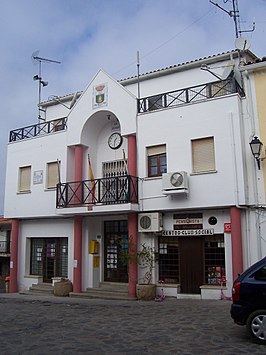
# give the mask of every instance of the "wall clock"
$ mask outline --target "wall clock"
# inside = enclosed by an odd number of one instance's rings
[[[123,138],[120,133],[116,132],[115,132],[111,134],[108,139],[108,144],[111,149],[117,149],[122,145],[123,139]]]

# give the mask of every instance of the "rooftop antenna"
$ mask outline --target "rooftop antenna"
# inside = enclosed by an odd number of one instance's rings
[[[43,111],[41,108],[40,103],[41,105],[41,91],[42,87],[44,87],[48,85],[48,82],[43,80],[42,81],[41,70],[42,63],[52,63],[61,64],[61,62],[54,60],[41,57],[37,56],[39,55],[39,51],[37,51],[32,54],[32,60],[38,62],[39,64],[38,74],[36,75],[34,75],[33,80],[38,81],[38,123],[40,123],[45,120],[41,117],[41,111]]]
[[[139,81],[140,71],[140,58],[139,51],[137,51],[137,73],[138,89],[138,99],[140,99],[140,85]]]
[[[211,0],[208,1],[229,15],[229,16],[233,18],[235,27],[235,31],[236,39],[242,36],[240,35],[245,32],[253,32],[255,29],[255,23],[253,20],[253,25],[252,29],[246,30],[240,30],[240,16],[238,8],[238,0],[232,0],[233,8],[233,9],[229,11],[225,9],[217,3],[216,3]],[[224,3],[228,2],[228,0],[224,0]]]

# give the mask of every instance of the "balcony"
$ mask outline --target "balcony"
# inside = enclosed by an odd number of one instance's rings
[[[29,139],[53,133],[60,131],[63,131],[67,129],[67,117],[62,118],[45,122],[25,127],[10,131],[9,142],[14,142],[26,139]]]
[[[6,254],[10,254],[10,241],[0,241],[0,255]]]
[[[56,208],[78,207],[93,205],[112,205],[132,203],[137,205],[138,201],[138,179],[139,178],[127,175],[112,177],[90,180],[86,180],[77,182],[59,183],[57,186]]]
[[[175,107],[186,104],[195,103],[209,99],[223,96],[231,94],[237,93],[241,96],[244,96],[244,92],[237,82],[234,78],[228,78],[230,79],[205,84],[188,88],[181,89],[144,98],[138,100],[138,113],[144,113],[167,108]]]

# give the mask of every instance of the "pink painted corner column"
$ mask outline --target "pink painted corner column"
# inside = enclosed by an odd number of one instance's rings
[[[137,217],[137,213],[129,213],[128,216],[128,232],[130,240],[130,248],[129,253],[135,254],[137,250],[138,242]],[[136,296],[136,286],[138,278],[138,274],[137,263],[135,260],[133,260],[129,262],[128,267],[128,273],[129,277],[128,284],[128,297],[131,298],[135,298]]]
[[[82,275],[82,227],[83,217],[81,216],[75,216],[74,219],[74,260],[73,281],[73,291],[77,293],[81,293]]]
[[[10,276],[9,291],[10,293],[14,293],[18,291],[17,275],[18,269],[18,248],[19,228],[19,220],[17,219],[12,219],[11,227],[12,225],[11,234],[11,244],[10,271]]]
[[[233,273],[233,277],[234,281],[237,278],[238,274],[243,272],[243,261],[242,240],[241,215],[241,211],[239,208],[235,207],[231,207],[230,212],[231,226],[231,230],[232,252],[232,259]]]
[[[131,176],[137,176],[137,155],[136,136],[131,134],[128,138],[128,174]],[[137,213],[133,212],[128,214],[128,234],[131,241],[131,248],[130,252],[134,254],[137,250],[138,242],[138,231],[137,224],[138,222]],[[128,295],[131,299],[136,297],[136,286],[138,278],[138,270],[136,261],[131,261],[128,266],[129,279],[128,290]]]
[[[81,292],[82,274],[82,228],[83,220],[82,216],[75,216],[74,219],[74,263],[73,268],[74,266],[73,275],[73,291],[79,293]],[[74,158],[75,156],[74,167],[75,168],[74,177],[75,181],[78,182],[82,181],[83,177],[83,151],[84,149],[82,145],[77,145],[75,147]],[[82,190],[76,192],[79,199],[81,196]]]

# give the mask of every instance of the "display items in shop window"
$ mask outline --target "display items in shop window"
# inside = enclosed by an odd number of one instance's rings
[[[225,271],[224,267],[218,266],[211,266],[213,267],[208,267],[208,285],[215,285],[222,286],[226,286],[226,282]]]

